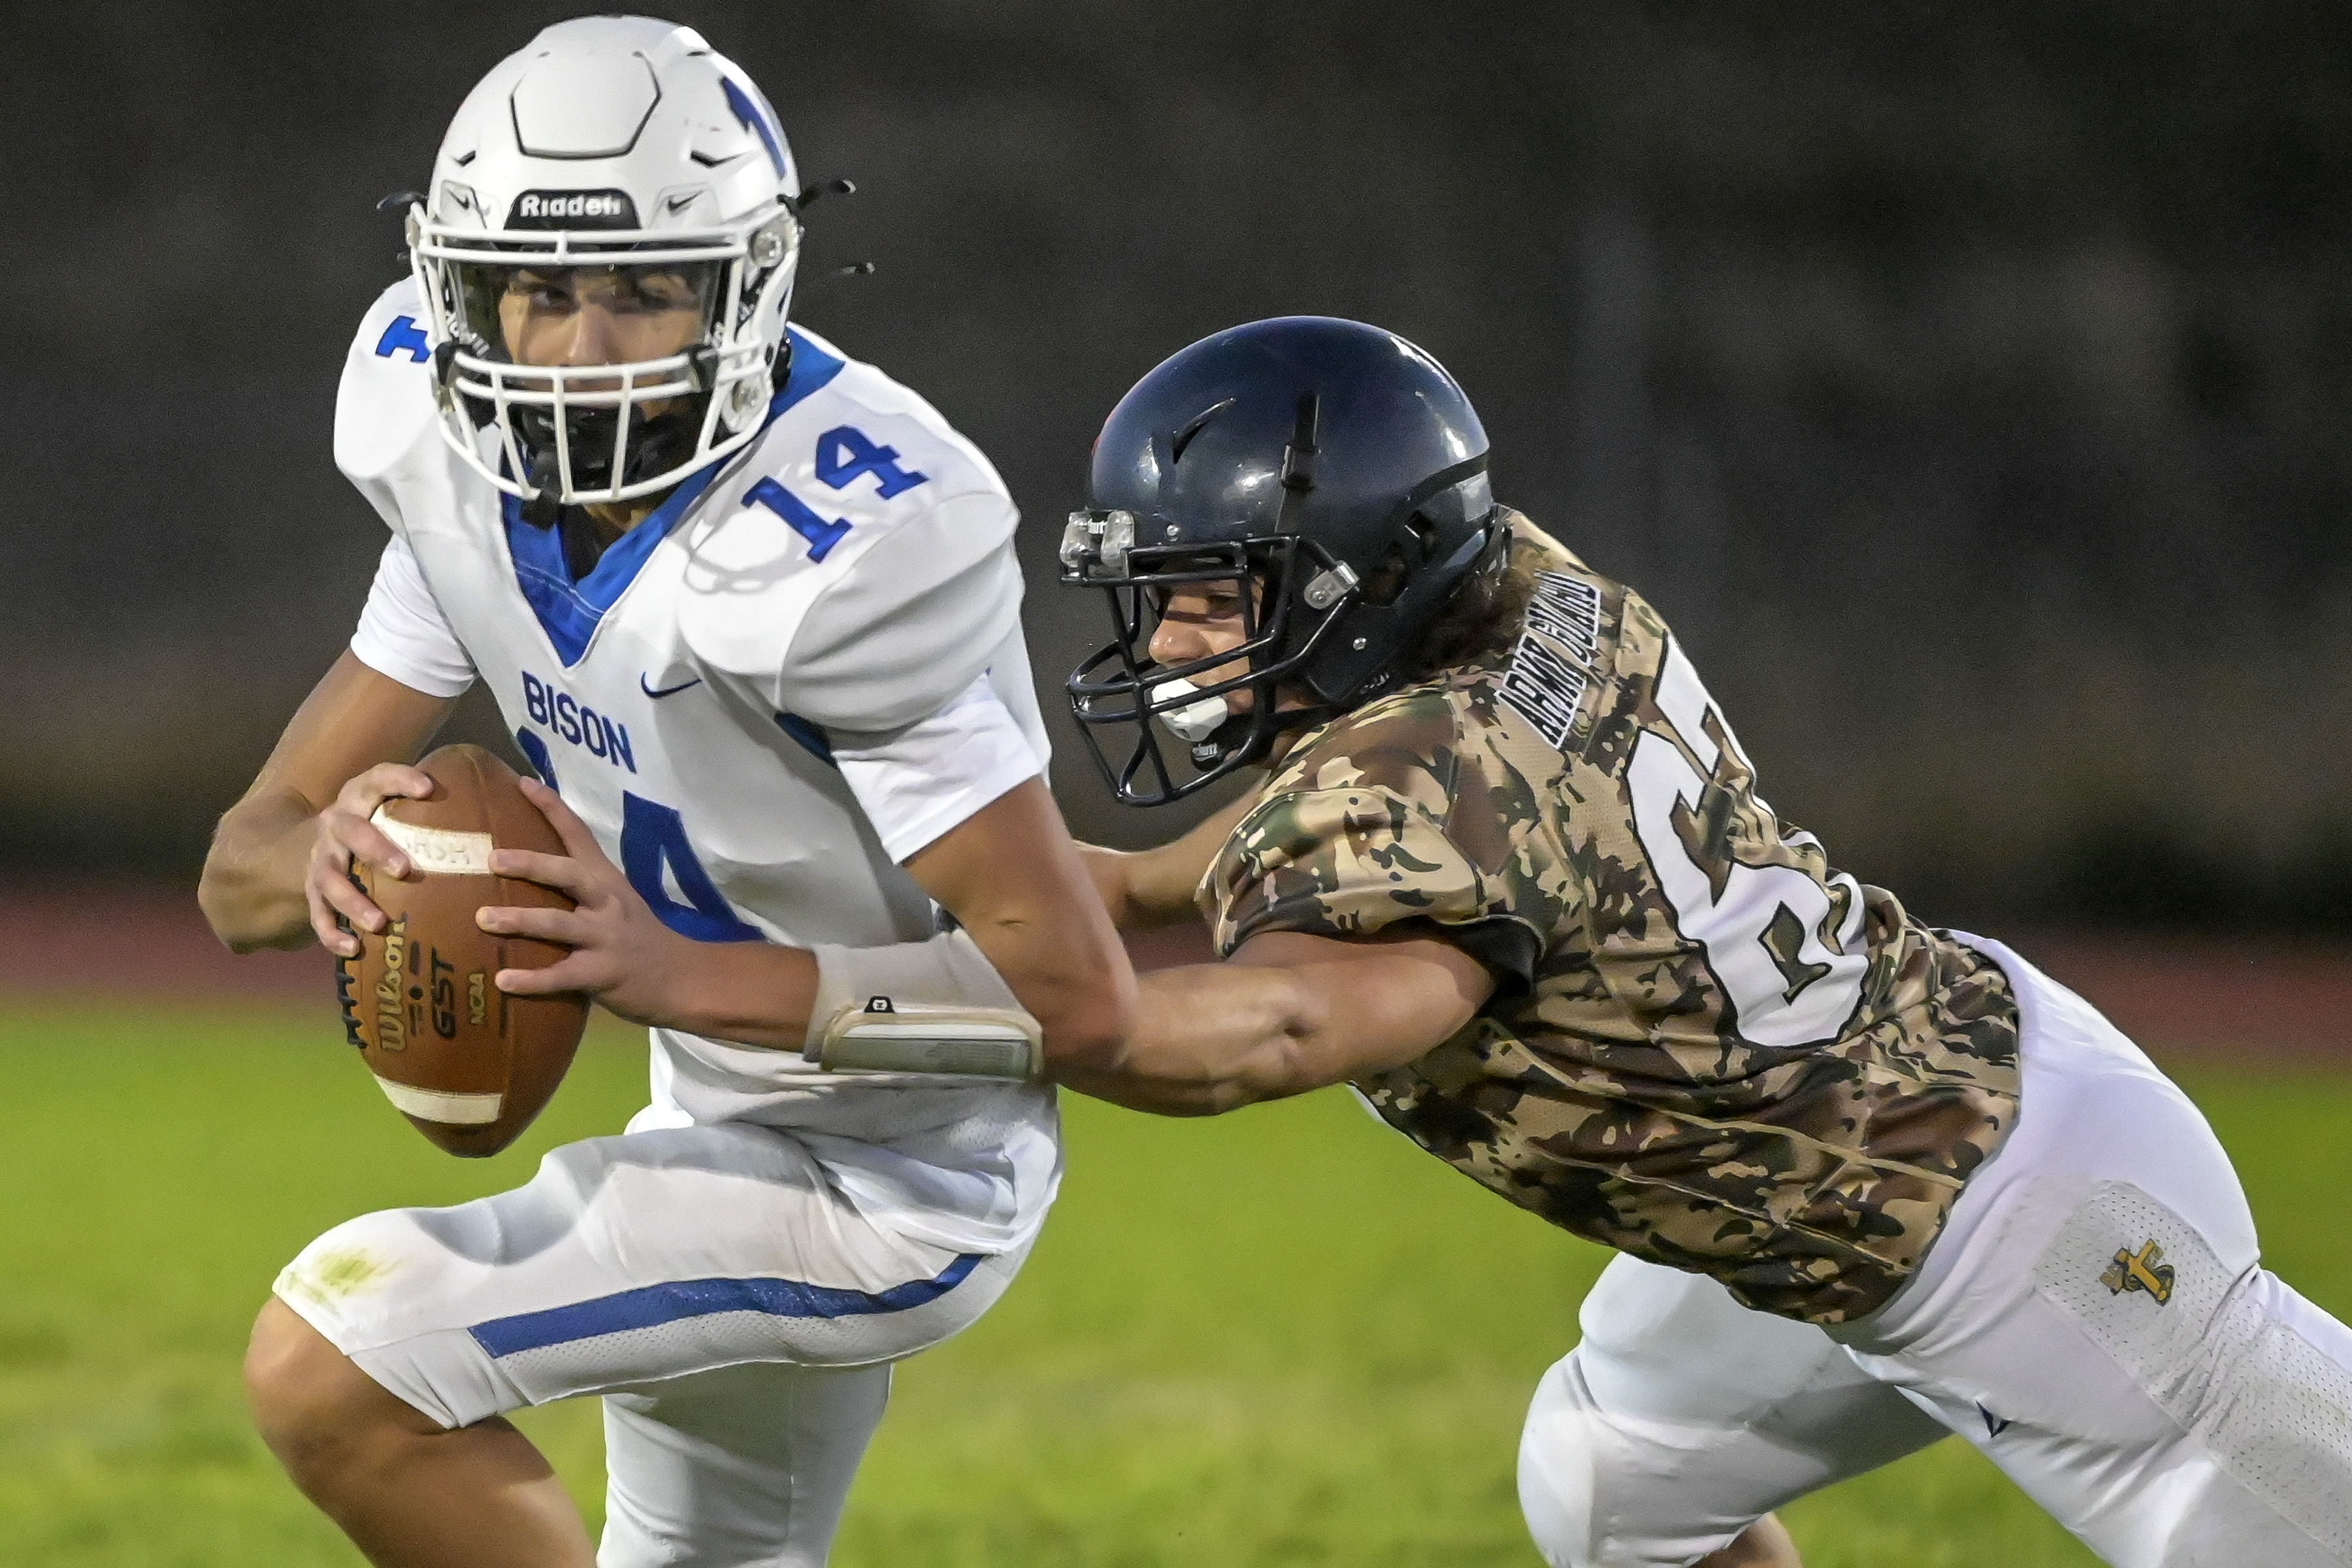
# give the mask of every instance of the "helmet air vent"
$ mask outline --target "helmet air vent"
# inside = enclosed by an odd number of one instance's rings
[[[1181,461],[1187,447],[1207,425],[1220,414],[1234,405],[1238,399],[1228,396],[1197,415],[1177,432],[1171,443],[1171,462]]]

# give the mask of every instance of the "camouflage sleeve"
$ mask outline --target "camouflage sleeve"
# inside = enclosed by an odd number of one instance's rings
[[[1273,930],[1337,938],[1368,935],[1410,921],[1423,922],[1497,971],[1526,979],[1540,949],[1545,913],[1531,907],[1506,854],[1485,865],[1457,840],[1455,731],[1449,705],[1425,698],[1397,711],[1360,716],[1332,730],[1281,767],[1223,848],[1202,890],[1212,902],[1217,951],[1227,955],[1253,936]]]

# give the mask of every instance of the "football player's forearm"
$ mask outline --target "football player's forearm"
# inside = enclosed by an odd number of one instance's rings
[[[1136,1019],[1136,985],[1115,932],[1105,928],[1099,917],[1076,919],[1066,898],[1052,909],[1006,909],[981,913],[964,928],[1024,1008],[1037,1021],[1046,1061],[1113,1062],[1124,1052]]]
[[[1211,1115],[1321,1087],[1346,1075],[1328,1047],[1328,1014],[1316,989],[1292,971],[1275,967],[1210,964],[1156,972],[1139,977],[1138,1019],[1126,1050],[1114,1066],[1098,1062],[1055,1062],[1052,1076],[1074,1089],[1134,1109],[1165,1115]]]
[[[1253,1102],[1294,1095],[1410,1063],[1469,1025],[1495,988],[1495,978],[1478,962],[1442,940],[1406,934],[1346,940],[1274,931],[1250,937],[1223,963],[1155,972],[1139,978],[1138,1020],[1127,1050],[1117,1063],[1054,1068],[1054,1076],[1072,1088],[1137,1109],[1168,1114],[1213,1114]]]
[[[659,1016],[630,1020],[761,1048],[799,1051],[806,1040],[819,983],[815,955],[803,949],[764,942],[688,942],[669,984]]]
[[[1201,919],[1193,894],[1233,829],[1255,800],[1247,795],[1216,812],[1172,842],[1150,849],[1128,853],[1083,843],[1077,847],[1116,928],[1123,931],[1150,930]]]
[[[1129,872],[1135,858],[1128,853],[1079,842],[1075,846],[1090,880],[1115,929],[1121,931],[1135,929],[1138,913],[1131,894]]]
[[[821,988],[817,957],[805,949],[764,942],[687,943],[656,1006],[629,1020],[761,1048],[799,1051],[807,1044]],[[996,966],[1038,1024],[1049,1053],[1100,1058],[1121,1046],[1132,1011],[1095,977],[1073,975],[1066,967],[1006,963],[1000,945]]]
[[[221,818],[206,859],[197,891],[198,903],[216,936],[234,952],[246,952],[267,947],[302,947],[313,942],[304,884],[315,828],[315,811],[291,790],[248,795]]]
[[[807,950],[771,943],[693,943],[686,944],[656,1005],[639,1016],[623,1012],[631,1020],[761,1048],[802,1051],[824,1019],[815,1016],[824,987],[817,956]],[[1114,983],[1118,976],[1036,955],[1036,963],[1025,963],[1000,940],[991,960],[1037,1024],[1048,1056],[1099,1061],[1113,1058],[1123,1047],[1134,1016],[1133,998]],[[1039,942],[1065,952],[1070,943]]]

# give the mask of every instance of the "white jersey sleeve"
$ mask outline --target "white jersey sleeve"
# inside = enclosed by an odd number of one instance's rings
[[[1011,541],[1017,512],[1003,490],[973,490],[940,502],[892,529],[813,602],[788,647],[778,687],[782,706],[827,729],[875,731],[898,728],[943,710],[980,677],[1017,618],[1024,586]]]
[[[439,440],[430,387],[429,354],[414,279],[404,279],[385,290],[365,314],[348,351],[336,401],[332,450],[339,468],[371,503],[395,535],[407,526],[394,496],[400,472],[424,460],[437,460]]]
[[[1011,790],[1043,772],[1044,763],[984,674],[940,712],[894,731],[879,733],[834,732],[830,737],[834,758],[891,858],[901,863]]]
[[[415,689],[440,698],[456,698],[469,689],[477,677],[474,664],[440,608],[406,540],[396,533],[387,543],[351,646],[355,656],[369,668]]]

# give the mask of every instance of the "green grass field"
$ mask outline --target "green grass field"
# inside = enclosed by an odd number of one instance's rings
[[[1336,1093],[1206,1123],[1165,1122],[1068,1100],[1069,1173],[1059,1209],[1016,1289],[971,1332],[900,1369],[893,1406],[853,1497],[836,1564],[1107,1568],[1536,1564],[1517,1519],[1511,1466],[1522,1405],[1539,1372],[1574,1341],[1574,1305],[1606,1257],[1497,1202],[1383,1131]],[[514,1152],[474,1165],[437,1154],[384,1105],[320,1009],[43,1006],[0,1009],[0,1074],[10,1145],[0,1160],[0,1562],[55,1568],[286,1568],[360,1561],[285,1483],[246,1425],[236,1371],[247,1327],[277,1268],[318,1230],[373,1206],[455,1202],[520,1182],[551,1142],[617,1128],[642,1099],[643,1047],[618,1028],[598,1031],[541,1126]],[[2338,1314],[2352,1309],[2352,1258],[2341,1246],[2343,1194],[2352,1187],[2352,1079],[2207,1070],[2189,1079],[2245,1173],[2273,1268]],[[1968,1447],[1951,1441],[1789,1510],[1813,1568],[2092,1563]],[[524,1415],[594,1520],[601,1485],[596,1411],[583,1402]]]

